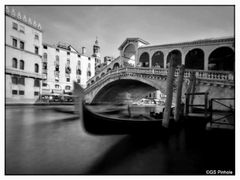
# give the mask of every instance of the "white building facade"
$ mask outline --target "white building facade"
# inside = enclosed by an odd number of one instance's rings
[[[87,80],[95,75],[95,58],[86,56],[83,51],[81,54],[70,45],[65,43],[59,43],[56,45],[51,45],[43,43],[42,70],[43,74],[43,78],[42,95],[46,95],[57,94],[55,95],[71,94],[73,89],[73,80],[80,84],[85,89]]]
[[[41,25],[36,23],[36,20],[32,21],[31,18],[27,18],[24,14],[23,16],[18,12],[17,14],[14,9],[10,9],[6,6],[5,17],[6,28],[5,30],[6,34],[5,39],[6,39],[5,44],[6,57],[5,58],[5,71],[6,93],[6,103],[33,103],[40,99],[39,98],[41,93],[42,69],[42,34]]]

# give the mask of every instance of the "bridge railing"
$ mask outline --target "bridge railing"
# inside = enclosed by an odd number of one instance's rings
[[[167,76],[168,70],[169,69],[159,68],[155,68],[135,67],[125,67],[123,68],[119,68],[114,70],[114,69],[106,73],[105,76],[101,77],[100,76],[98,80],[96,77],[91,78],[88,82],[88,84],[92,84],[90,86],[94,84],[109,76],[115,76],[116,74],[123,73],[128,73],[143,74],[154,75]],[[226,81],[230,82],[234,82],[234,77],[233,72],[229,71],[215,71],[211,70],[211,71],[200,70],[186,69],[184,75],[185,78],[189,78],[191,74],[191,73],[195,73],[197,79],[206,80],[219,81],[226,82]],[[175,73],[175,77],[179,75],[179,69],[176,69]]]

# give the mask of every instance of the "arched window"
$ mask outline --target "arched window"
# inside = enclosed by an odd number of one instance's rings
[[[149,65],[149,54],[147,52],[143,52],[145,53],[142,53],[139,59],[139,63],[141,64],[141,67],[149,67],[150,63]]]
[[[78,66],[81,66],[81,63],[79,59],[78,62]]]
[[[44,53],[43,55],[43,59],[46,60],[47,60],[47,53]]]
[[[20,69],[23,70],[24,70],[24,61],[22,60],[20,60]]]
[[[152,57],[152,67],[158,67],[163,68],[164,66],[164,54],[160,51],[158,51],[154,53]]]
[[[18,64],[17,66],[18,63],[16,58],[13,58],[12,61],[12,66],[13,68],[17,68]]]
[[[185,58],[185,68],[188,69],[198,69],[203,70],[204,68],[204,54],[203,50],[199,49],[192,49],[192,50],[188,52]]]
[[[103,73],[102,72],[101,77],[105,76],[105,73]]]
[[[167,68],[169,65],[170,59],[172,56],[173,54],[175,56],[174,61],[175,59],[175,63],[178,65],[181,65],[182,63],[182,56],[181,58],[182,55],[180,51],[178,50],[174,50],[170,52],[167,57]]]
[[[88,64],[88,68],[90,69],[91,68],[91,64],[89,62]]]
[[[221,47],[216,49],[210,54],[209,58],[208,67],[209,70],[217,70],[230,71],[234,71],[234,66],[235,61],[234,54],[235,54],[233,50],[231,48],[227,47]]]
[[[129,44],[124,50],[124,56],[125,58],[135,60],[136,50],[135,51],[135,46],[133,44]]]
[[[113,66],[113,70],[120,68],[119,67],[119,63],[115,63]]]
[[[110,72],[111,70],[111,68],[109,68],[108,67],[107,72]]]
[[[39,71],[39,65],[37,64],[35,64],[35,68],[34,68],[36,73],[40,72]]]

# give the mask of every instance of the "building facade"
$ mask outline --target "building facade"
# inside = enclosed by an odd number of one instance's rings
[[[30,18],[28,18],[24,15],[22,16],[19,11],[17,14],[14,9],[6,6],[5,12],[6,22],[6,38],[5,47],[6,53],[5,64],[5,73],[6,85],[5,89],[6,95],[6,104],[17,103],[29,103],[31,104],[42,100],[43,95],[58,95],[71,94],[73,89],[73,81],[78,82],[85,89],[88,80],[95,75],[95,67],[96,59],[100,58],[100,48],[97,41],[97,39],[93,47],[93,57],[86,56],[86,48],[82,46],[82,52],[80,53],[70,45],[65,43],[59,43],[56,45],[50,45],[42,42],[43,32],[40,24]]]
[[[44,43],[43,44],[42,69],[43,75],[43,81],[42,94],[45,95],[56,94],[60,95],[65,94],[71,94],[73,89],[73,80],[80,84],[85,89],[87,80],[95,75],[95,57],[89,57],[85,55],[85,48],[82,48],[82,53],[80,53],[76,50],[70,45],[65,43],[59,43],[56,45],[51,45]]]
[[[20,13],[16,13],[14,9],[10,9],[6,6],[5,17],[6,28],[5,30],[6,34],[5,39],[5,49],[6,53],[5,62],[5,71],[6,93],[6,102],[9,103],[32,103],[36,102],[39,98],[41,93],[42,69],[42,34],[41,25],[36,23],[36,20],[32,21],[31,18],[27,18],[24,14],[23,17]]]

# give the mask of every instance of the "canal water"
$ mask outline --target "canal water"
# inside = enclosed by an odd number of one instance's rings
[[[9,174],[108,174],[157,174],[178,175],[183,174],[187,175],[192,174],[204,174],[215,171],[207,171],[210,170],[215,170],[232,171],[234,174],[235,162],[235,141],[233,131],[207,132],[200,128],[193,127],[182,128],[168,134],[161,134],[153,136],[142,132],[142,135],[135,136],[123,135],[96,136],[86,133],[82,127],[81,120],[68,113],[57,112],[54,106],[6,106],[5,135],[5,173]],[[64,106],[60,108],[70,108]]]

